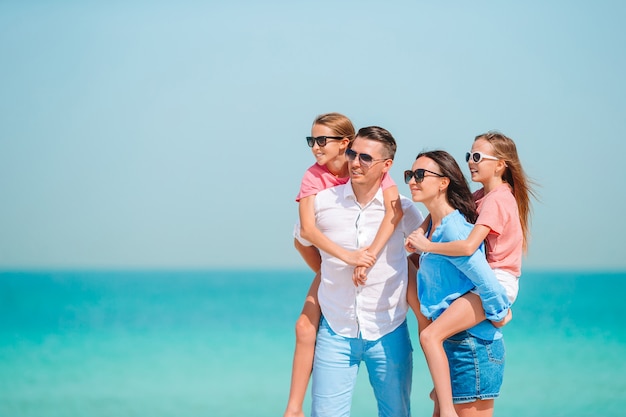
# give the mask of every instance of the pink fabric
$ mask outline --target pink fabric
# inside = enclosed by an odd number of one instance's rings
[[[517,205],[510,186],[506,182],[485,195],[483,187],[474,193],[474,197],[479,215],[476,223],[489,227],[491,230],[487,236],[487,260],[492,269],[500,269],[510,272],[518,278],[521,274],[523,235]]]
[[[303,198],[313,195],[315,195],[322,190],[347,183],[350,177],[338,177],[331,173],[327,168],[316,163],[309,167],[305,173],[301,182],[300,190],[296,200],[298,202]],[[389,187],[395,186],[395,183],[391,177],[391,176],[386,173],[383,177],[381,184],[381,188],[384,190]]]

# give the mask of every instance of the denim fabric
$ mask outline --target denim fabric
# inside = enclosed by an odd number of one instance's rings
[[[481,245],[479,249],[470,256],[448,256],[426,252],[421,254],[417,278],[418,284],[418,297],[420,301],[422,314],[428,318],[435,319],[445,311],[454,300],[473,289],[479,294],[486,316],[488,320],[500,321],[507,315],[510,304],[505,291],[487,262]],[[466,239],[473,227],[457,209],[443,218],[440,225],[432,232],[432,242],[447,242]],[[490,321],[484,321],[468,330],[472,335],[487,340],[493,340],[502,337],[500,330],[494,327]]]
[[[504,342],[502,338],[493,341],[480,339],[473,336],[467,331],[463,331],[444,341],[444,348],[448,358],[451,376],[453,399],[454,403],[463,403],[472,402],[479,399],[492,399],[499,396],[503,378],[505,359],[505,351]]]
[[[378,405],[380,417],[410,417],[410,397],[412,378],[412,347],[406,321],[390,333],[374,341],[368,341],[361,338],[346,338],[335,333],[329,326],[326,320],[322,318],[318,331],[312,377],[312,417],[336,417],[349,416],[354,388],[360,363],[365,362]]]

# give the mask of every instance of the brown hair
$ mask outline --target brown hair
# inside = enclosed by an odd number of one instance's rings
[[[506,182],[512,187],[514,197],[517,203],[523,235],[523,248],[526,253],[530,234],[530,218],[532,209],[530,202],[530,197],[537,199],[536,194],[532,187],[533,183],[526,174],[521,164],[514,141],[498,131],[489,131],[489,132],[476,136],[475,141],[480,139],[485,140],[490,143],[494,150],[494,156],[505,161],[506,165],[502,178]]]
[[[360,128],[356,136],[365,139],[377,141],[382,143],[387,153],[384,157],[390,159],[394,159],[397,148],[396,142],[394,138],[389,131],[381,127],[375,126]]]
[[[355,136],[355,129],[350,119],[342,114],[334,112],[323,114],[316,117],[312,125],[318,124],[323,125],[331,129],[338,136],[347,137],[351,142]]]
[[[437,164],[443,176],[449,178],[450,182],[446,191],[446,197],[449,204],[463,214],[466,220],[471,223],[475,223],[477,216],[476,205],[466,179],[463,174],[457,162],[448,152],[441,150],[436,150],[418,153],[416,160],[422,157],[427,157]]]

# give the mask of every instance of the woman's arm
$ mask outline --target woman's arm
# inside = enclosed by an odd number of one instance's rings
[[[317,228],[315,224],[315,220],[314,203],[315,195],[311,195],[300,199],[299,206],[300,228],[300,234],[302,238],[307,240],[319,249],[339,259],[352,266],[363,265],[369,267],[373,265],[376,259],[374,255],[368,253],[366,248],[353,251],[348,250],[338,245],[332,241]]]

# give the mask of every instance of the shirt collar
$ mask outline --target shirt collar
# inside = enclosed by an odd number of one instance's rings
[[[357,202],[357,199],[352,186],[351,179],[349,179],[344,188],[344,199],[350,199]],[[379,187],[376,193],[371,201],[366,204],[366,206],[370,204],[375,201],[380,205],[384,205],[383,191],[381,187]]]

